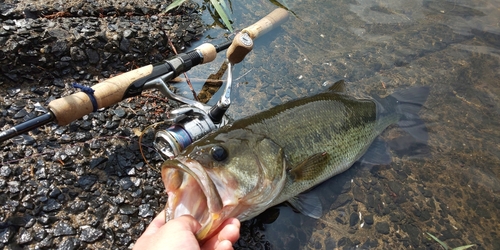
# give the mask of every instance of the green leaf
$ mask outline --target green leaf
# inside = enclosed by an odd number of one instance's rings
[[[224,24],[232,33],[233,31],[231,24],[227,15],[223,8],[221,6],[219,2],[220,1],[214,0],[210,0],[211,3],[214,7],[216,11],[221,18]]]
[[[440,240],[436,237],[433,235],[429,233],[427,233],[430,237],[440,244],[445,250],[448,250],[449,248],[449,246],[444,242]]]
[[[167,7],[167,9],[163,12],[165,13],[177,7],[178,7],[186,1],[187,0],[177,0],[173,2]]]

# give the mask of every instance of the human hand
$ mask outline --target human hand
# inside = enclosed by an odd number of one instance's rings
[[[232,218],[228,219],[220,226],[221,230],[211,238],[204,242],[201,247],[194,234],[202,227],[192,216],[187,215],[181,216],[166,223],[165,213],[161,212],[158,216],[156,216],[144,232],[136,242],[133,249],[137,250],[142,249],[152,250],[161,249],[195,249],[210,250],[214,249],[219,250],[233,250],[232,246],[239,238],[240,223],[238,219]]]

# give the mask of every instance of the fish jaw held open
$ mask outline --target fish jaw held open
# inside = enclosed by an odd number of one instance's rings
[[[267,139],[258,138],[246,146],[239,141],[235,142],[227,138],[207,145],[197,145],[187,148],[186,152],[172,160],[165,161],[162,167],[162,177],[168,197],[167,208],[166,206],[167,221],[187,214],[191,215],[201,224],[201,228],[197,233],[198,240],[202,241],[212,236],[226,219],[235,217],[241,220],[249,219],[264,211],[280,192],[284,186],[286,178],[286,171],[282,151]],[[214,160],[209,152],[214,148],[223,147],[229,155],[223,160]],[[271,153],[267,157],[262,155],[262,148]],[[271,150],[270,147],[274,148],[276,151]],[[236,143],[240,146],[235,148]],[[256,148],[261,150],[254,151]]]
[[[202,225],[197,234],[198,240],[202,240],[209,236],[222,222],[220,221],[220,214],[223,208],[221,199],[213,183],[203,170],[201,172],[196,161],[187,161],[169,160],[164,163],[162,170],[162,177],[168,197],[166,208],[166,221],[177,218],[183,215],[191,215]]]

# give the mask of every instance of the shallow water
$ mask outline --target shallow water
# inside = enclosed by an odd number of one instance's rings
[[[358,96],[369,94],[387,95],[401,88],[425,85],[431,87],[431,93],[420,115],[427,125],[429,132],[428,146],[408,145],[409,136],[396,127],[390,127],[382,136],[392,146],[393,162],[388,166],[376,166],[372,168],[356,166],[319,187],[325,207],[325,214],[317,221],[293,212],[289,207],[279,207],[279,217],[273,222],[269,218],[277,215],[277,209],[243,225],[240,247],[260,245],[264,248],[283,249],[307,249],[360,248],[399,249],[403,248],[438,249],[440,245],[425,235],[429,232],[453,247],[475,243],[474,249],[500,249],[500,133],[498,129],[500,120],[500,1],[493,0],[419,1],[370,0],[320,1],[288,1],[288,6],[295,14],[280,28],[256,42],[254,51],[234,70],[237,85],[229,115],[235,119],[258,112],[288,100],[317,93],[339,79],[346,79],[348,93]],[[275,8],[271,1],[254,1],[250,4],[233,1],[233,25],[238,29],[251,24]],[[203,79],[217,70],[224,56],[220,56],[217,62],[191,70],[190,77]],[[209,32],[214,42],[223,41],[223,29],[217,28]],[[198,90],[202,84],[194,84]]]

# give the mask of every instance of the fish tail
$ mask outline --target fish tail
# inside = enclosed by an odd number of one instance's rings
[[[428,97],[430,89],[428,86],[422,86],[403,90],[396,92],[381,100],[382,113],[388,113],[397,114],[398,118],[397,125],[407,132],[419,142],[426,144],[428,139],[428,133],[425,124],[421,119],[418,114]]]

